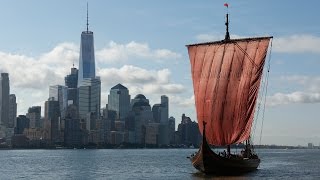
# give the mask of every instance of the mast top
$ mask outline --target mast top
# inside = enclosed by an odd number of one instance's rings
[[[88,20],[88,1],[87,3],[87,21],[86,25],[87,29],[87,33],[89,30],[88,29],[89,25]]]
[[[228,11],[228,3],[225,3],[224,5],[227,9],[226,20],[225,24],[226,26],[226,30],[225,41],[229,41],[230,40],[229,27],[229,21],[228,14],[229,16]]]

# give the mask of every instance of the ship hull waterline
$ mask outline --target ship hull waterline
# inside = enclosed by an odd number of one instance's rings
[[[190,158],[192,164],[195,168],[203,173],[207,174],[224,175],[234,175],[248,173],[257,170],[258,167],[260,163],[260,159],[258,157],[252,158],[243,158],[239,156],[232,155],[228,157],[226,156],[221,156],[212,151],[210,147],[208,145],[206,141],[204,141],[201,146],[198,152]]]

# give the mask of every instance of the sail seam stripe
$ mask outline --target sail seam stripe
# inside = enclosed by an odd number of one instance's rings
[[[205,59],[207,54],[208,46],[206,46],[206,49],[205,49],[203,58],[201,68],[202,72],[201,70],[200,78],[199,87],[202,86],[202,85],[201,81],[202,77],[203,72],[204,74],[203,67],[205,63]],[[204,102],[203,103],[202,111],[203,113],[203,118],[202,116],[203,120],[204,121],[205,121],[204,119],[205,117],[205,113],[204,115],[205,110],[204,112],[205,106],[205,102]],[[204,93],[203,100],[203,101],[205,101],[205,95]],[[199,94],[199,91],[198,92]]]
[[[218,75],[217,87],[216,85],[217,89],[219,89],[220,82],[220,78],[221,70],[223,65],[223,61],[225,54],[227,44],[224,44],[223,54],[220,62],[219,77]],[[220,128],[223,129],[221,121],[221,118],[222,120],[221,115],[223,113],[220,112],[219,120],[220,124],[219,122],[220,126]],[[218,95],[214,96],[217,97],[217,96]]]
[[[210,64],[209,68],[210,66],[209,70],[208,75],[205,92],[205,99],[207,99],[207,95],[208,85],[210,83],[208,83],[211,76],[211,72],[212,68],[211,69],[213,61],[216,54],[216,51],[217,47],[215,47],[213,55],[210,61]],[[212,122],[211,124],[210,122],[210,127],[211,125],[210,129],[213,129],[212,125],[213,126]],[[210,121],[212,117],[211,118],[211,114],[209,114],[210,116]],[[211,102],[212,105],[211,99],[208,101]],[[207,108],[210,106],[206,106]],[[209,97],[210,99],[210,96]],[[208,118],[209,120],[209,117]]]
[[[233,52],[232,59],[229,67],[228,74],[228,81],[230,79],[230,75],[231,73],[232,67],[234,60],[234,54],[235,54],[233,50]],[[224,98],[225,100],[227,96],[228,98],[228,89],[230,82],[230,80],[227,84],[226,89],[225,98]],[[223,109],[222,113],[223,111],[222,115],[224,116],[225,112],[224,114],[225,108],[226,107],[224,104]],[[225,102],[228,106],[227,102],[228,101]],[[234,117],[234,113],[232,113],[233,115]]]
[[[241,63],[241,67],[242,65],[241,71],[241,75],[243,75],[242,74],[244,70],[243,65],[245,61],[246,56],[245,55],[244,53]],[[240,101],[240,106],[239,104],[240,108],[240,113],[239,111],[237,112],[241,114],[238,116],[242,117],[243,108],[242,110],[241,106],[242,107],[241,105],[242,101]],[[248,44],[249,44],[247,41],[245,48],[245,50],[246,52],[248,48]],[[240,82],[239,84],[239,85],[237,89],[238,89],[239,92],[240,88],[239,87],[241,83]],[[240,121],[238,121],[238,123],[237,127],[239,127]],[[243,76],[241,76],[240,80],[240,81],[241,82],[243,78],[242,78]],[[240,95],[240,99],[242,96],[242,92]],[[237,95],[238,97],[238,93],[237,91]]]
[[[248,104],[250,97],[250,92],[252,85],[251,83],[253,75],[253,69],[255,68],[252,68],[250,72],[251,72],[250,74],[249,83],[248,95],[246,101],[246,109],[248,110],[250,106],[248,108]],[[248,129],[246,128],[245,127],[242,131],[241,135],[239,136],[241,137],[245,134],[247,133]],[[256,49],[254,55],[254,59],[256,59],[258,49],[257,51],[257,48],[254,49]],[[257,71],[258,69],[258,68],[256,64],[255,63],[254,61],[252,64],[252,65],[256,65]],[[247,120],[248,116],[248,112],[247,111],[245,117]],[[256,46],[257,47],[259,47],[259,43],[261,43],[261,42],[260,40]],[[246,45],[249,46],[249,43]],[[246,57],[250,58],[249,56]]]

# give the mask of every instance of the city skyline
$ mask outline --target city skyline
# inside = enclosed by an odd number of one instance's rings
[[[190,69],[185,44],[222,39],[225,30],[224,23],[225,8],[223,7],[224,1],[211,2],[206,0],[202,4],[171,2],[172,6],[166,6],[167,2],[159,2],[153,3],[145,1],[140,2],[140,6],[128,1],[126,7],[117,1],[99,2],[91,1],[89,5],[89,18],[90,28],[95,32],[96,40],[95,44],[96,50],[97,75],[101,76],[101,94],[102,108],[107,102],[107,95],[111,87],[119,83],[124,84],[129,90],[133,98],[137,94],[145,94],[150,100],[150,104],[155,104],[160,96],[166,94],[170,99],[170,105],[169,116],[173,116],[177,119],[184,113],[192,119],[196,120]],[[319,2],[313,1],[314,6],[310,7],[306,3],[285,1],[260,2],[250,1],[245,2],[229,1],[231,39],[251,35],[274,35],[267,105],[265,115],[262,144],[304,145],[309,141],[317,145],[320,141],[319,126],[317,109],[319,108],[319,74],[317,68],[319,64],[319,51],[317,47],[320,43],[319,26],[313,23],[312,18],[317,16],[316,6]],[[33,1],[27,2],[19,2],[20,6],[15,6],[16,1],[4,4],[0,9],[2,13],[1,19],[6,28],[0,30],[4,43],[0,45],[1,72],[6,72],[10,74],[11,93],[16,94],[18,106],[18,115],[26,113],[30,106],[43,106],[48,97],[48,89],[50,85],[63,84],[64,78],[69,72],[73,64],[78,64],[79,56],[79,32],[86,30],[86,1],[74,1],[63,3],[55,2],[45,3]],[[273,15],[263,11],[266,7],[273,10]],[[303,12],[299,16],[295,14],[298,10]],[[20,36],[22,32],[31,36]],[[68,13],[70,9],[74,9],[73,13]],[[55,13],[57,8],[61,13]],[[11,17],[10,21],[4,17]],[[18,13],[13,15],[10,11]]]

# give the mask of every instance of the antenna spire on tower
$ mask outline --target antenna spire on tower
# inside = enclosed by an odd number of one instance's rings
[[[89,27],[88,18],[88,1],[87,4],[87,24],[86,22],[87,31],[88,33],[88,25]]]

